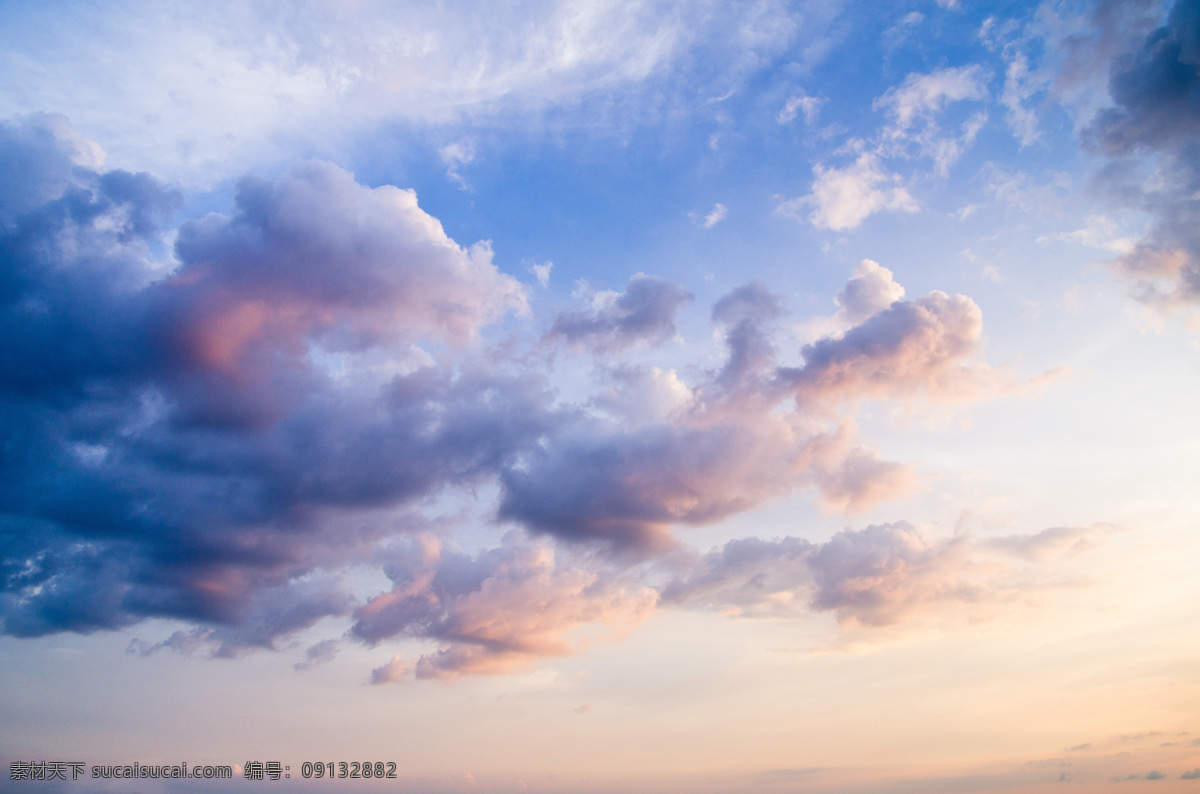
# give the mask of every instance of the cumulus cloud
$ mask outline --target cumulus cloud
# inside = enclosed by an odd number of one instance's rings
[[[659,345],[676,336],[675,316],[678,310],[693,300],[692,294],[677,284],[643,274],[636,274],[630,281],[623,293],[593,290],[585,285],[578,293],[591,304],[587,309],[559,314],[545,337],[549,340],[562,339],[573,346],[608,353],[619,352],[638,345]]]
[[[900,176],[885,171],[878,156],[866,151],[858,156],[854,163],[843,168],[832,167],[818,164],[813,167],[814,178],[811,194],[783,202],[776,211],[781,214],[798,218],[802,216],[818,228],[836,231],[855,229],[872,214],[883,211],[917,212],[919,205],[900,183]]]
[[[895,281],[891,270],[883,267],[873,260],[864,259],[857,264],[854,275],[843,289],[837,294],[835,301],[839,308],[838,318],[856,324],[887,308],[904,296],[905,289]]]
[[[788,371],[785,376],[801,401],[813,404],[832,401],[871,398],[899,398],[920,393],[935,397],[968,397],[980,394],[994,377],[992,369],[975,361],[982,335],[982,312],[968,297],[935,291],[915,299],[896,301],[839,336],[823,338],[803,347],[804,367]]]
[[[673,547],[672,526],[709,524],[799,488],[815,488],[827,507],[853,512],[907,493],[917,481],[910,467],[887,460],[856,442],[853,421],[824,422],[841,407],[866,399],[969,399],[987,394],[1005,379],[979,359],[982,328],[981,312],[969,298],[936,292],[910,301],[887,269],[864,261],[838,299],[845,317],[859,320],[847,331],[817,340],[801,349],[803,367],[782,367],[771,331],[785,312],[782,300],[758,281],[737,288],[713,304],[712,319],[725,332],[726,362],[695,385],[631,370],[624,375],[654,389],[670,387],[671,396],[653,424],[629,429],[598,423],[579,423],[547,440],[502,474],[501,518],[518,521],[531,530],[567,539],[592,541],[645,553]],[[797,410],[781,411],[779,406],[795,397]]]
[[[1195,220],[1200,209],[1200,76],[1200,16],[1193,1],[1182,0],[1174,5],[1164,25],[1149,33],[1132,52],[1111,61],[1109,89],[1113,105],[1098,112],[1083,133],[1085,144],[1114,160],[1102,176],[1102,183],[1116,201],[1148,212],[1156,221],[1147,235],[1111,263],[1116,271],[1133,282],[1135,298],[1168,311],[1178,309],[1195,310],[1200,302],[1200,237]]]
[[[548,544],[524,542],[509,534],[502,546],[471,556],[449,550],[436,539],[426,536],[396,549],[384,570],[395,586],[357,609],[351,635],[373,644],[392,637],[404,636],[438,641],[438,650],[421,656],[412,668],[418,678],[446,678],[468,673],[501,673],[525,667],[541,657],[569,655],[575,647],[565,635],[570,629],[596,623],[617,631],[628,630],[650,614],[658,598],[652,589],[624,584],[610,574],[562,563]],[[398,657],[373,673],[373,683],[393,682],[407,675],[410,665]]]
[[[710,315],[726,353],[714,369],[687,372],[641,364],[597,367],[601,388],[582,403],[567,404],[549,387],[552,356],[529,355],[517,336],[494,342],[500,321],[526,310],[526,289],[495,266],[488,245],[461,246],[404,189],[365,186],[331,163],[303,162],[276,180],[241,179],[231,213],[188,220],[176,229],[173,259],[164,254],[180,197],[150,175],[98,170],[99,155],[58,118],[40,117],[0,128],[0,142],[20,180],[0,180],[0,428],[7,443],[0,464],[0,610],[4,633],[24,637],[122,628],[154,616],[189,625],[159,642],[135,640],[130,652],[147,655],[167,650],[227,657],[283,646],[287,639],[330,619],[353,619],[351,638],[369,645],[404,638],[436,644],[432,652],[393,660],[372,673],[373,682],[509,671],[579,649],[580,636],[632,627],[650,612],[658,595],[630,562],[680,550],[676,528],[708,524],[801,489],[813,490],[826,507],[852,512],[905,493],[916,482],[911,467],[885,459],[859,441],[851,412],[856,400],[945,396],[988,368],[979,362],[980,314],[970,299],[935,293],[908,301],[888,269],[866,259],[836,299],[844,331],[807,345],[802,368],[781,366],[778,344],[786,302],[759,281],[742,285],[716,301]],[[582,290],[586,308],[557,315],[545,337],[602,354],[659,344],[676,336],[675,316],[693,297],[679,285],[639,273],[622,293]],[[489,518],[521,526],[501,547],[467,555],[432,539],[411,540],[431,499],[480,486],[496,489]],[[340,576],[348,567],[382,567],[394,586],[364,603]],[[996,541],[1012,558],[1034,558],[1068,540],[1049,537],[1032,542]],[[333,658],[333,640],[313,644],[296,670]],[[817,575],[814,586],[841,592]]]
[[[604,434],[584,432],[565,434],[530,455],[526,465],[505,472],[500,517],[520,522],[534,531],[566,539],[599,541],[615,547],[646,552],[663,550],[676,544],[670,529],[675,524],[709,524],[806,485],[817,485],[833,505],[859,509],[880,499],[898,495],[896,486],[909,484],[908,477],[897,477],[897,465],[879,461],[857,447],[848,429],[816,433],[800,418],[758,411],[743,417],[734,413],[713,417],[699,417],[680,425],[654,425],[634,431]]]
[[[238,184],[236,214],[231,218],[213,215],[181,225],[175,249],[183,266],[165,286],[163,299],[184,304],[172,312],[187,317],[187,326],[174,330],[211,366],[232,369],[263,339],[275,349],[314,340],[335,347],[362,348],[397,335],[419,338],[434,336],[459,345],[508,311],[524,309],[526,296],[519,282],[494,268],[490,247],[485,242],[465,249],[446,236],[441,224],[418,207],[415,192],[390,186],[369,189],[355,182],[352,175],[331,164],[313,161],[299,165],[275,183],[247,177]]]
[[[658,367],[643,367],[624,366],[615,368],[607,374],[609,386],[594,398],[594,404],[634,424],[652,424],[672,421],[689,406],[693,398],[692,389],[682,380],[674,369],[664,370]]]
[[[500,379],[464,359],[458,375],[426,366],[384,378],[335,379],[318,363],[319,353],[407,350],[415,340],[465,346],[484,324],[524,304],[521,286],[495,269],[486,248],[464,249],[450,240],[407,190],[364,188],[335,166],[307,162],[276,182],[243,180],[234,217],[212,215],[179,228],[173,271],[152,255],[179,204],[178,195],[149,175],[94,171],[90,149],[62,131],[62,120],[37,118],[0,130],[26,181],[6,181],[0,323],[8,340],[0,357],[0,398],[7,449],[0,486],[4,631],[21,636],[117,628],[153,615],[198,621],[223,655],[248,647],[273,647],[274,639],[350,609],[351,603],[335,583],[317,585],[309,573],[357,555],[383,527],[345,532],[321,510],[370,510],[404,503],[446,483],[473,479],[546,429],[527,424],[553,420],[536,378]],[[513,399],[541,404],[511,412]]]
[[[855,317],[875,311],[843,334],[826,337],[801,349],[806,361],[800,369],[780,366],[771,330],[784,311],[781,299],[757,281],[733,290],[714,304],[712,320],[725,331],[726,362],[695,385],[675,384],[673,410],[658,415],[667,421],[630,429],[599,423],[579,423],[547,440],[502,474],[501,518],[517,521],[538,533],[649,552],[673,546],[672,525],[700,525],[717,521],[798,488],[813,487],[828,507],[854,511],[904,494],[916,481],[911,469],[856,443],[852,421],[826,422],[839,406],[865,399],[906,399],[918,396],[963,399],[985,393],[995,376],[992,369],[977,360],[982,327],[979,309],[968,298],[935,292],[912,301],[892,300],[904,292],[882,267],[864,264],[840,298]],[[794,397],[800,409],[782,412],[779,406]]]

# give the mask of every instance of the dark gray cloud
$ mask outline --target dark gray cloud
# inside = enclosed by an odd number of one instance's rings
[[[1141,149],[1163,149],[1182,142],[1195,143],[1200,119],[1200,5],[1193,0],[1178,0],[1170,11],[1166,24],[1151,32],[1135,50],[1115,58],[1111,66],[1109,90],[1115,106],[1099,112],[1087,130],[1088,140],[1110,155],[1126,155]]]
[[[1164,309],[1194,308],[1200,296],[1200,202],[1200,4],[1194,0],[1177,0],[1164,25],[1149,33],[1134,50],[1112,60],[1109,89],[1114,106],[1099,111],[1084,133],[1085,145],[1114,159],[1101,176],[1100,185],[1115,202],[1148,212],[1156,220],[1149,233],[1112,263],[1118,272],[1133,281],[1135,298]]]
[[[679,309],[693,300],[694,296],[680,285],[644,274],[632,277],[624,292],[588,292],[592,305],[587,309],[558,315],[546,336],[548,340],[561,339],[574,346],[604,353],[615,353],[640,345],[654,346],[670,340],[676,336],[675,316]]]

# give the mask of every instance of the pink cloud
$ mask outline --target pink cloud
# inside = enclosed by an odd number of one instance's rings
[[[400,550],[387,572],[397,586],[371,600],[355,613],[354,635],[372,644],[397,635],[437,640],[440,648],[419,658],[414,667],[417,678],[450,678],[469,673],[502,673],[524,668],[540,658],[571,655],[580,645],[567,635],[575,628],[598,625],[619,633],[643,621],[652,611],[658,597],[653,590],[620,582],[614,575],[559,561],[549,544],[523,542],[509,536],[503,546],[470,557],[445,549],[440,542],[427,537]]]
[[[515,279],[496,270],[488,242],[464,248],[448,237],[439,222],[419,208],[415,192],[387,185],[372,189],[355,182],[353,175],[329,163],[310,160],[274,182],[248,177],[238,184],[237,213],[231,218],[215,215],[181,225],[175,249],[183,267],[167,282],[162,295],[185,322],[173,334],[192,350],[200,365],[233,372],[266,355],[301,356],[312,342],[336,351],[431,337],[454,344],[466,343],[484,326],[508,312],[526,309],[526,291]]]

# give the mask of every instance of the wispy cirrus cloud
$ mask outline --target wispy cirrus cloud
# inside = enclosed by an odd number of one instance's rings
[[[746,78],[764,55],[781,52],[800,32],[798,13],[781,4],[644,2],[610,5],[569,1],[552,3],[522,2],[495,9],[484,24],[472,7],[458,3],[389,5],[369,2],[368,7],[321,4],[283,9],[266,4],[221,2],[199,7],[174,2],[150,9],[88,9],[58,20],[58,34],[71,45],[19,33],[20,24],[0,25],[14,32],[0,48],[0,70],[10,88],[0,100],[0,117],[51,109],[65,113],[90,134],[115,142],[114,159],[123,166],[135,163],[188,185],[212,185],[266,161],[289,160],[304,152],[323,152],[391,123],[452,126],[465,119],[536,118],[558,107],[586,113],[588,100],[606,99],[605,123],[636,121],[655,114],[665,96],[690,95],[693,76],[682,68],[694,56],[724,63],[717,86],[722,93]],[[452,179],[461,179],[468,146],[443,151]],[[818,36],[820,15],[805,15],[804,34]]]

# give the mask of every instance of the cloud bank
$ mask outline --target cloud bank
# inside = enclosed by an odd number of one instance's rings
[[[149,174],[102,169],[102,153],[59,117],[37,116],[0,126],[7,176],[0,189],[0,429],[6,442],[0,464],[0,609],[4,633],[22,637],[116,629],[158,616],[190,625],[160,643],[133,642],[132,654],[204,648],[224,658],[282,646],[285,639],[331,618],[350,624],[348,638],[369,645],[410,640],[435,646],[410,661],[402,654],[373,672],[374,683],[512,671],[580,648],[579,631],[627,632],[663,603],[738,602],[729,577],[747,575],[775,594],[811,588],[810,608],[869,625],[892,623],[920,604],[982,592],[963,571],[963,543],[927,541],[908,525],[888,524],[840,534],[826,544],[747,539],[663,577],[645,571],[689,555],[678,532],[741,513],[774,498],[808,489],[828,508],[853,512],[906,494],[918,480],[910,465],[886,460],[857,437],[853,411],[863,400],[965,400],[987,394],[997,375],[981,358],[982,316],[972,299],[936,292],[910,299],[887,268],[865,259],[836,298],[838,332],[802,347],[800,366],[783,366],[777,342],[787,303],[759,281],[735,288],[714,303],[710,317],[724,348],[719,366],[687,377],[633,360],[678,337],[677,318],[695,299],[683,286],[640,273],[620,293],[581,291],[586,306],[547,318],[548,332],[533,344],[526,288],[496,267],[489,244],[460,245],[407,189],[364,186],[335,164],[306,160],[275,180],[247,177],[238,182],[232,212],[174,222],[182,203],[176,191]],[[493,490],[490,522],[515,525],[500,546],[469,554],[422,530],[425,505],[481,487]],[[570,403],[555,391],[552,346],[599,362],[604,385],[590,401]],[[1036,562],[1075,536],[997,539],[991,550]],[[383,571],[392,587],[363,597],[343,577],[354,565]],[[339,647],[332,637],[309,648],[300,671],[332,659]]]

